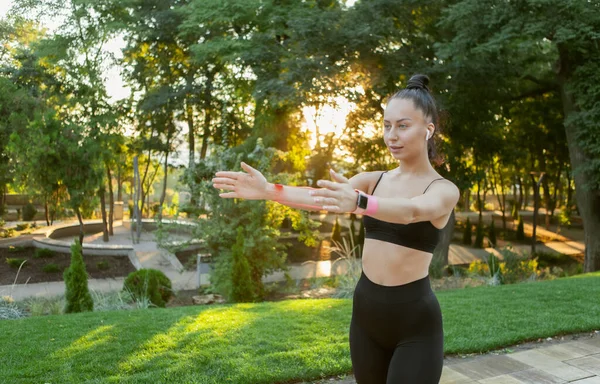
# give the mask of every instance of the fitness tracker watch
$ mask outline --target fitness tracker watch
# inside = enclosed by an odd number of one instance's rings
[[[357,203],[357,208],[351,213],[360,214],[364,214],[366,211],[368,206],[369,200],[369,199],[368,195],[363,192],[359,190],[355,189],[356,192],[358,192]]]

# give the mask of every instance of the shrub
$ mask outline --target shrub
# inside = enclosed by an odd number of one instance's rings
[[[489,228],[488,237],[489,242],[491,247],[496,247],[497,243],[496,231],[494,222],[493,217]]]
[[[463,244],[468,245],[472,245],[472,226],[469,218],[467,216],[467,218],[463,234]]]
[[[524,241],[525,240],[524,225],[522,216],[519,215],[518,228],[517,226],[516,240],[520,241]]]
[[[96,264],[98,269],[101,270],[108,270],[109,268],[109,263],[106,261],[101,261]]]
[[[474,246],[477,248],[483,248],[484,232],[483,224],[481,220],[480,219],[476,227],[476,233],[475,242]]]
[[[153,269],[140,269],[140,270],[130,273],[127,277],[124,283],[123,291],[130,293],[134,300],[141,301],[147,299],[156,306],[161,307],[165,307],[166,303],[173,295],[171,280],[161,271]]]
[[[23,262],[24,263],[26,260],[27,259],[17,258],[6,258],[6,261],[9,266],[13,268],[19,268]]]
[[[14,229],[12,228],[8,228],[6,229],[0,230],[0,238],[9,238],[14,237],[15,233]]]
[[[23,246],[9,246],[8,251],[10,253],[19,253],[24,251],[25,249],[25,247]]]
[[[14,302],[10,296],[4,296],[0,298],[0,319],[17,319],[26,317],[26,313]]]
[[[28,223],[24,223],[22,224],[17,224],[16,226],[16,230],[18,231],[22,231],[30,228],[30,224]]]
[[[257,295],[251,276],[250,265],[244,253],[244,238],[243,227],[237,227],[237,235],[236,242],[233,246],[232,251],[232,287],[230,299],[235,302],[251,302],[255,300]]]
[[[71,262],[69,267],[63,273],[66,289],[66,298],[65,313],[71,313],[89,311],[93,311],[93,301],[88,289],[88,275],[86,271],[82,253],[82,246],[77,238],[71,248]]]
[[[38,211],[32,203],[27,203],[24,207],[23,205],[22,216],[24,221],[29,221],[33,220]]]
[[[44,272],[49,273],[61,272],[60,271],[60,269],[58,265],[54,263],[51,263],[47,264],[42,268]]]
[[[50,258],[54,257],[56,253],[53,251],[49,249],[43,248],[38,248],[35,250],[34,257],[37,258]]]

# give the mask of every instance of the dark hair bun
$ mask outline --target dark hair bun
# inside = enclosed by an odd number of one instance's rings
[[[428,91],[429,91],[429,87],[428,86],[429,82],[429,78],[427,75],[417,74],[412,76],[409,80],[407,84],[406,89],[422,89]]]

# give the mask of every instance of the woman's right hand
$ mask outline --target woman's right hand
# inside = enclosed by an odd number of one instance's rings
[[[215,178],[212,179],[213,187],[233,192],[220,193],[219,196],[225,198],[242,198],[250,200],[258,200],[265,199],[268,185],[266,178],[262,174],[262,173],[241,161],[241,166],[245,172],[220,171],[215,174]]]

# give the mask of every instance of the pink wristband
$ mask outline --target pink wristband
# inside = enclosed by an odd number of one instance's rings
[[[377,212],[378,208],[378,201],[377,197],[372,195],[368,195],[368,200],[367,209],[365,210],[365,214],[367,215],[371,215]]]

